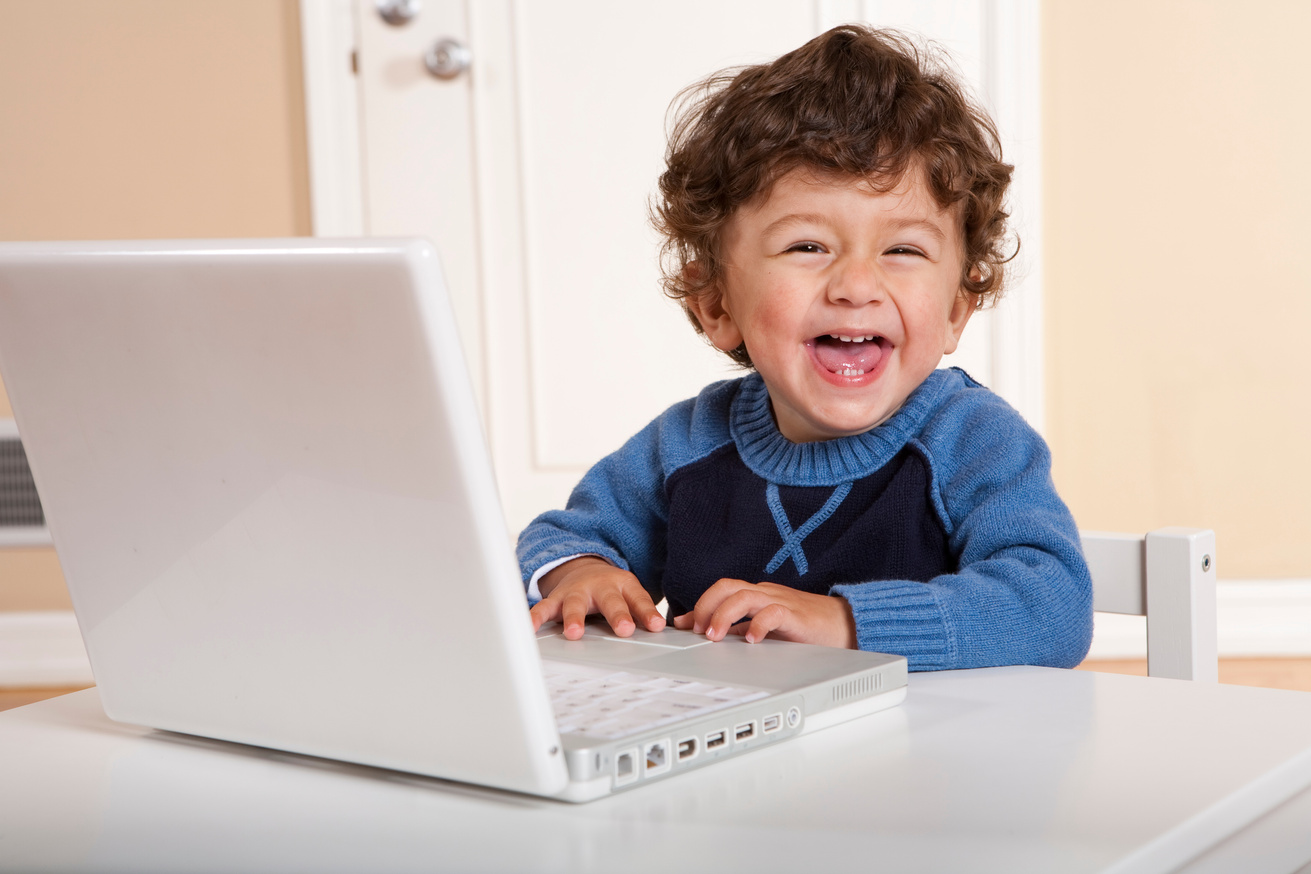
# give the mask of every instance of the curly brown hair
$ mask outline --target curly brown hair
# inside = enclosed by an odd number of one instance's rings
[[[1018,241],[1008,246],[1004,198],[1014,167],[1002,161],[998,133],[988,114],[973,101],[944,62],[899,33],[855,25],[834,28],[771,63],[721,71],[681,92],[671,108],[673,119],[658,198],[652,207],[652,222],[665,238],[661,253],[664,291],[679,302],[714,290],[722,277],[721,243],[725,227],[740,207],[767,194],[777,180],[795,168],[859,178],[878,191],[893,190],[911,166],[921,167],[938,207],[958,210],[965,254],[960,287],[984,307],[1002,294],[1005,265],[1018,251]],[[741,365],[752,366],[744,346],[727,353]],[[700,332],[700,323],[689,310],[688,317]]]

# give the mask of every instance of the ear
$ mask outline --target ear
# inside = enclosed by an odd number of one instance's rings
[[[696,320],[711,343],[721,351],[730,352],[743,344],[743,336],[726,304],[727,304],[721,285],[717,282],[697,295],[684,298],[683,304]],[[699,274],[700,266],[695,262],[690,262],[684,269],[685,274],[695,275]]]
[[[965,328],[971,317],[978,309],[979,297],[961,288],[954,300],[948,315],[947,328],[945,339],[944,356],[954,353],[957,349]]]

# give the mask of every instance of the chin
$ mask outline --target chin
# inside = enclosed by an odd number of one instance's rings
[[[863,417],[858,420],[845,419],[838,421],[812,424],[812,430],[818,435],[817,440],[829,440],[860,435],[873,429],[884,420],[885,416],[877,417]]]

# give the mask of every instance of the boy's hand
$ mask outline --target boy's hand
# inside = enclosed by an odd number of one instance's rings
[[[812,594],[769,582],[754,584],[741,580],[725,578],[715,583],[700,598],[692,612],[673,618],[675,628],[703,633],[711,640],[722,640],[727,633],[743,634],[750,643],[758,642],[770,634],[779,639],[845,648],[856,648],[857,642],[854,619],[846,599],[834,596]]]
[[[539,590],[544,598],[530,609],[530,614],[535,631],[548,621],[562,620],[565,638],[577,641],[583,634],[585,617],[592,613],[601,612],[617,636],[629,637],[636,628],[635,615],[645,629],[654,632],[663,630],[665,622],[650,596],[632,573],[619,569],[603,559],[593,556],[583,556],[554,568],[539,580]]]

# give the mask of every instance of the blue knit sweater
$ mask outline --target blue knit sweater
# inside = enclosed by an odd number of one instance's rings
[[[935,371],[891,418],[866,434],[798,445],[784,438],[774,423],[766,387],[757,374],[708,386],[695,398],[675,405],[589,471],[571,495],[566,510],[543,513],[520,534],[518,552],[525,583],[542,567],[568,556],[594,553],[634,573],[655,600],[668,597],[671,616],[688,611],[703,591],[721,577],[773,582],[845,598],[852,608],[860,648],[905,655],[913,671],[1011,664],[1074,666],[1087,654],[1092,629],[1091,584],[1075,523],[1051,483],[1049,448],[1010,406],[958,369]]]

